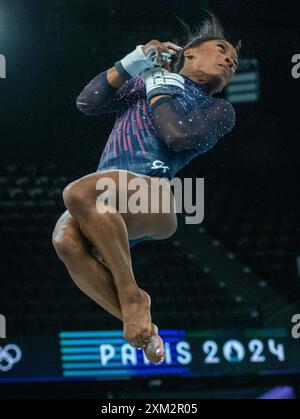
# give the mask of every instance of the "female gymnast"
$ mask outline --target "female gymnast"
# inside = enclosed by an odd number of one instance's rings
[[[223,99],[212,97],[216,93],[221,92],[234,76],[238,63],[238,54],[241,42],[235,47],[226,40],[223,27],[215,16],[211,15],[200,27],[197,35],[192,34],[188,43],[182,48],[173,43],[153,40],[145,45],[141,45],[109,69],[96,76],[83,90],[77,98],[77,108],[86,115],[93,116],[116,111],[116,122],[101,157],[97,172],[86,176],[68,185],[62,194],[67,210],[58,221],[53,234],[53,244],[59,257],[66,266],[71,277],[81,290],[108,312],[123,322],[123,336],[133,347],[143,349],[148,360],[156,364],[162,363],[165,358],[164,346],[157,327],[151,320],[151,300],[149,294],[139,287],[133,274],[130,248],[141,241],[170,238],[177,230],[177,219],[174,198],[169,183],[176,173],[198,155],[207,152],[224,136],[231,131],[235,123],[235,112],[233,106]],[[131,180],[142,177],[146,186],[139,192],[151,200],[151,180],[158,177],[165,185],[159,199],[159,211],[143,213],[119,212],[119,197],[125,188],[120,176],[126,174],[126,187]],[[105,176],[116,184],[117,199],[114,211],[105,212],[99,211],[99,206],[108,204],[96,199],[107,190],[96,186]],[[171,203],[169,212],[162,211],[161,201],[168,197]],[[127,189],[128,200],[135,191]]]

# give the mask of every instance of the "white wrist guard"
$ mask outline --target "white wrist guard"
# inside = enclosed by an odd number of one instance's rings
[[[182,94],[185,88],[185,79],[180,75],[176,73],[171,73],[167,70],[163,68],[152,68],[154,69],[149,69],[143,72],[142,76],[144,80],[146,88],[147,98],[149,100],[155,96],[162,95],[169,95]]]
[[[170,62],[171,58],[171,55],[167,53],[161,53],[161,58],[159,61],[157,49],[154,47],[149,49],[145,55],[143,49],[143,45],[138,45],[134,51],[129,54],[120,61],[118,61],[115,65],[120,73],[126,78],[128,79],[139,74],[147,69],[157,66],[161,65],[165,62]]]

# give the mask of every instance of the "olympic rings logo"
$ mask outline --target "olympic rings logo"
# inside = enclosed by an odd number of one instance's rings
[[[14,365],[20,361],[22,357],[22,352],[20,348],[16,345],[12,344],[8,344],[10,345],[6,345],[3,349],[0,345],[0,371],[5,372],[6,372],[12,369]]]

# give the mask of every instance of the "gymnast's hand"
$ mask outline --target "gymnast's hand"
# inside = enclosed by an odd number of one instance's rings
[[[182,49],[182,48],[171,42],[161,42],[157,40],[153,40],[145,45],[138,45],[135,50],[128,54],[121,60],[115,63],[115,66],[118,72],[127,80],[134,76],[138,76],[143,73],[143,71],[156,67],[164,67],[166,70],[171,71],[170,65],[173,57],[176,57]]]
[[[183,48],[171,42],[161,42],[157,40],[152,40],[142,47],[144,54],[147,55],[152,53],[156,55],[156,64],[165,68],[169,71],[172,71],[170,66],[172,59],[176,57]]]

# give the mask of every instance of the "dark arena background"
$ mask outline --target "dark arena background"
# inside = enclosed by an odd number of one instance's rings
[[[300,269],[299,159],[300,41],[299,18],[294,2],[241,0],[150,0],[0,0],[0,47],[1,61],[0,98],[0,314],[0,399],[62,398],[85,399],[219,399],[300,398]],[[185,224],[185,214],[178,214],[179,228],[173,237],[165,240],[141,243],[131,250],[136,282],[152,296],[152,317],[164,339],[167,358],[161,365],[133,361],[135,357],[127,353],[122,334],[122,323],[103,310],[77,288],[52,247],[52,232],[58,218],[64,210],[62,191],[68,183],[95,171],[114,122],[114,114],[88,118],[76,109],[76,98],[87,82],[138,46],[154,39],[180,42],[185,32],[176,15],[193,27],[200,23],[204,15],[203,9],[209,9],[219,17],[233,42],[242,39],[239,70],[229,86],[221,95],[233,103],[238,118],[233,131],[208,152],[195,159],[178,174],[180,178],[205,178],[205,218],[199,226]]]

